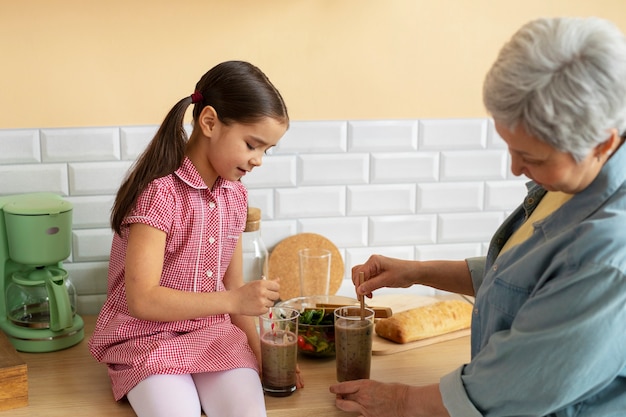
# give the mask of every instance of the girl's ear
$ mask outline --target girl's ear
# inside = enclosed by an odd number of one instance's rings
[[[218,120],[216,110],[211,106],[205,106],[202,111],[198,119],[200,128],[205,136],[210,137],[213,130]]]

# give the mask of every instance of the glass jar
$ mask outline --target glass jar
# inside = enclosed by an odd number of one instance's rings
[[[244,282],[249,282],[267,277],[268,273],[268,251],[261,237],[261,209],[254,207],[248,207],[246,226],[242,237],[243,253],[243,276]]]

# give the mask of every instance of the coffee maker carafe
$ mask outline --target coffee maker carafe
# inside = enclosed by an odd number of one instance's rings
[[[16,349],[25,352],[47,352],[63,349],[79,343],[84,337],[84,324],[82,318],[76,314],[76,296],[75,289],[61,263],[70,256],[71,246],[72,205],[55,194],[45,193],[0,196],[0,326]]]

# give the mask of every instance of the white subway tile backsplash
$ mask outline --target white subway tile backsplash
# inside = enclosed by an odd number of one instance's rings
[[[66,270],[71,281],[78,293],[84,295],[105,294],[107,290],[108,261],[102,261],[100,262],[91,262],[65,263],[63,266]]]
[[[242,179],[249,192],[249,205],[261,208],[263,216],[261,234],[270,252],[283,239],[303,232],[318,233],[328,238],[338,247],[345,264],[345,278],[340,291],[354,297],[354,288],[350,280],[351,268],[375,253],[403,259],[461,259],[486,253],[488,241],[505,216],[524,198],[526,177],[514,177],[510,172],[507,148],[488,119],[429,119],[425,120],[293,121],[285,136],[256,169]],[[97,313],[105,298],[108,260],[112,235],[108,219],[115,195],[130,166],[143,151],[158,129],[154,126],[135,126],[52,129],[22,129],[0,130],[0,195],[45,191],[62,195],[74,205],[72,255],[65,265],[77,289],[79,314]],[[423,286],[414,286],[409,289],[381,289],[376,293],[403,292],[434,295],[437,291]],[[191,133],[191,125],[184,125],[187,133]]]
[[[249,188],[282,187],[292,187],[296,185],[297,167],[297,160],[295,155],[269,155],[263,158],[263,164],[259,167],[255,168],[244,176],[241,181]]]
[[[69,194],[67,164],[27,164],[25,165],[0,165],[0,194],[15,194],[41,192],[50,192],[65,196]]]
[[[274,207],[274,191],[270,188],[264,189],[248,189],[248,207],[256,207],[261,210],[262,220],[266,220],[273,219]]]
[[[441,181],[475,180],[504,179],[506,178],[508,154],[504,151],[496,150],[484,150],[482,151],[450,151],[442,152],[441,159]]]
[[[480,213],[459,213],[439,214],[438,243],[459,243],[488,241],[504,219],[503,213],[498,212],[484,212]]]
[[[113,234],[112,229],[77,229],[72,231],[72,262],[83,262],[106,261],[108,260],[110,253]]]
[[[75,162],[69,164],[69,181],[70,191],[72,195],[107,195],[116,194],[131,165],[131,161],[121,161],[117,162],[84,162],[79,163]]]
[[[405,152],[401,153],[374,153],[371,157],[371,183],[407,183],[433,182],[438,180],[439,172],[439,153],[435,152]]]
[[[482,250],[482,245],[479,243],[468,243],[466,244],[444,244],[422,245],[418,245],[416,248],[415,260],[462,260],[470,257],[474,257],[483,255]]]
[[[393,216],[374,216],[370,217],[369,246],[381,246],[388,245],[395,246],[402,245],[433,244],[436,242],[437,224],[437,218],[435,214],[431,215]]]
[[[417,185],[417,213],[423,213],[481,211],[483,208],[483,192],[484,186],[482,182],[457,182],[445,183],[425,183]]]
[[[111,211],[115,199],[115,195],[107,195],[103,196],[73,196],[65,198],[73,204],[73,229],[100,228],[105,228],[110,227],[110,219]]]
[[[72,129],[41,129],[41,137],[42,159],[45,162],[96,161],[111,161],[120,159],[120,151],[119,128],[76,128]]]
[[[14,130],[0,130],[0,164],[36,163],[41,161],[39,130],[29,129],[16,129]]]
[[[276,154],[291,153],[299,152],[304,153],[346,152],[347,130],[347,122],[343,121],[292,121],[289,128],[283,137],[279,142],[275,150]]]
[[[374,152],[383,151],[388,152],[409,151],[413,151],[417,149],[417,121],[409,120],[385,120],[381,121],[350,121],[348,133],[349,139],[348,151],[352,152]]]
[[[487,181],[485,184],[485,210],[493,211],[494,210],[508,210],[521,204],[526,194],[526,181],[521,180],[519,181]]]
[[[419,150],[472,149],[481,149],[486,146],[487,132],[487,119],[459,119],[455,120],[437,119],[435,120],[420,120],[419,125]]]
[[[339,247],[360,247],[368,245],[368,223],[366,217],[327,217],[323,218],[312,218],[299,220],[299,231],[305,233],[316,233],[326,237]]]
[[[345,254],[344,262],[346,265],[346,277],[350,280],[352,267],[365,263],[371,255],[377,254],[390,257],[408,260],[414,260],[414,246],[367,246],[369,247],[357,248],[347,248]]]
[[[414,184],[395,184],[391,185],[380,185],[348,186],[348,215],[355,215],[410,214],[415,212],[415,208],[416,192]]]
[[[489,119],[488,122],[487,147],[491,149],[507,149],[507,145],[497,132],[495,128],[495,125],[492,119]]]
[[[287,189],[276,189],[276,218],[282,218],[324,217],[341,216],[345,215],[345,187],[341,186],[321,186],[317,187],[302,187]]]
[[[121,159],[124,160],[135,160],[141,155],[158,130],[158,126],[128,126],[120,128],[120,136]]]
[[[276,220],[268,222],[262,222],[261,231],[261,236],[270,253],[274,246],[284,239],[299,233],[297,221],[295,218],[291,220]]]
[[[369,154],[314,154],[312,155],[300,155],[298,159],[299,174],[297,182],[298,186],[321,185],[348,184],[366,184],[369,180]]]

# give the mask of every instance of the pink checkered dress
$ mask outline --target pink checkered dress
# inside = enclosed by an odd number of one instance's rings
[[[99,315],[94,333],[89,342],[90,353],[99,361],[107,364],[115,400],[121,399],[140,381],[153,374],[186,374],[225,370],[246,367],[258,370],[257,361],[247,342],[246,334],[230,322],[230,315],[223,314],[184,321],[166,322],[155,322],[139,320],[130,316],[126,302],[124,279],[125,254],[127,245],[128,227],[123,227],[122,236],[114,235],[110,259],[107,299]],[[207,187],[191,162],[186,157],[181,167],[173,174],[153,181],[141,195],[134,210],[122,224],[143,223],[167,232],[164,264],[160,285],[184,291],[205,292],[224,291],[223,278],[240,235],[244,229],[246,217],[247,191],[241,183],[219,179],[211,191]]]

